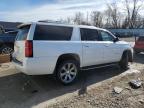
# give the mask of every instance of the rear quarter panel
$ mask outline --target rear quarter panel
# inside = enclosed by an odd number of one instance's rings
[[[82,54],[82,49],[81,42],[79,41],[33,41],[33,58],[30,60],[31,61],[26,63],[30,63],[31,67],[32,70],[29,69],[28,71],[31,72],[31,71],[35,71],[35,74],[52,74],[54,71],[56,64],[57,61],[59,56],[65,54],[69,53],[78,54],[80,56],[80,60],[82,60],[81,56]]]

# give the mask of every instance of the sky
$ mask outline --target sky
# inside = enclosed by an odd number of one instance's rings
[[[107,0],[4,0],[0,0],[0,21],[4,21],[21,22],[25,22],[43,20],[49,19],[52,20],[56,20],[61,18],[65,18],[69,16],[73,16],[75,13],[80,11],[84,13],[85,13],[97,10],[97,11],[101,11],[105,10],[106,6]],[[112,1],[110,0],[108,0],[108,1]]]

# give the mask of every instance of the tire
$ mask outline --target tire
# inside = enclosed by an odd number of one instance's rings
[[[80,70],[79,67],[80,69],[79,63],[75,60],[67,60],[63,62],[59,65],[58,66],[58,67],[56,71],[56,76],[59,82],[60,81],[62,84],[67,85],[68,85],[76,81],[76,80],[78,76],[79,70]]]
[[[13,52],[13,48],[9,46],[4,46],[3,48],[2,46],[0,53],[3,54],[12,54]]]
[[[121,60],[119,63],[121,69],[123,70],[127,70],[128,68],[128,60],[129,62],[128,52],[124,52]]]

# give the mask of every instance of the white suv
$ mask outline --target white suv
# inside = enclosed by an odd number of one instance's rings
[[[49,23],[35,22],[37,23],[23,24],[19,26],[19,32],[16,38],[13,57],[13,62],[17,69],[29,75],[55,74],[59,81],[65,84],[69,84],[75,81],[77,77],[80,70],[84,70],[91,69],[102,66],[107,66],[115,63],[119,64],[121,68],[126,69],[128,66],[128,62],[132,62],[133,58],[133,51],[131,47],[128,43],[121,41],[108,31],[107,30],[91,26],[75,25],[58,24],[54,23]]]

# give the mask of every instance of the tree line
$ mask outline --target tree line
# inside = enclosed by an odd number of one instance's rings
[[[144,9],[143,5],[143,1],[141,0],[121,0],[119,1],[117,0],[111,3],[107,4],[107,6],[106,10],[102,12],[100,11],[93,11],[89,13],[90,12],[84,13],[80,12],[74,13],[76,14],[72,17],[67,17],[64,21],[71,24],[86,25],[91,25],[99,27],[108,28],[112,28],[116,29],[121,28],[125,29],[127,28],[131,29],[136,28],[144,28],[144,16],[139,13],[144,10],[141,9]],[[122,4],[121,5],[121,6],[118,5]]]

